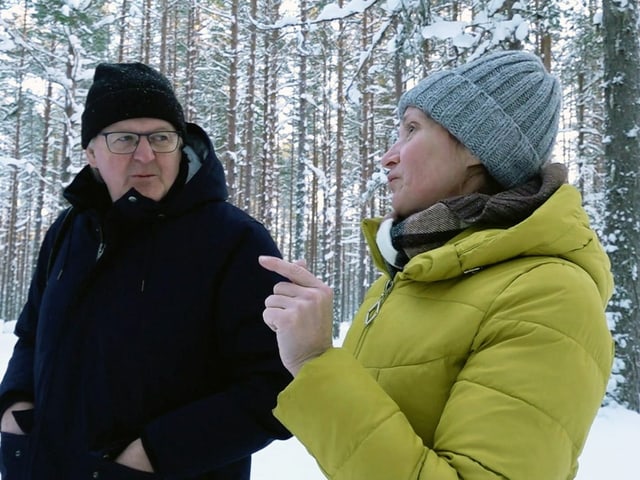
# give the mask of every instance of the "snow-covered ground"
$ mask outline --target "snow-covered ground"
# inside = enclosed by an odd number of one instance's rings
[[[619,407],[607,407],[601,409],[593,426],[581,458],[577,480],[640,479],[640,415]],[[254,455],[251,480],[325,480],[313,459],[299,442],[295,438],[285,441],[277,441]],[[0,376],[4,372],[16,338],[12,334],[12,325],[7,324],[0,334]]]

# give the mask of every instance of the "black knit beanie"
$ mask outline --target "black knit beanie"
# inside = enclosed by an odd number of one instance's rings
[[[168,79],[156,70],[142,63],[102,63],[97,66],[92,84],[88,93],[82,118],[81,136],[82,148],[86,149],[90,141],[105,127],[119,121],[134,118],[155,118],[165,120],[172,124],[184,139],[186,128],[183,110]]]

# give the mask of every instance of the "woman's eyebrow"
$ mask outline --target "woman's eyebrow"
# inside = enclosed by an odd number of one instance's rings
[[[405,113],[400,121],[400,127],[405,126],[413,120],[411,114],[409,113]]]
[[[419,120],[422,117],[417,113],[419,112],[412,111],[414,112],[409,111],[405,111],[400,123],[406,123]]]

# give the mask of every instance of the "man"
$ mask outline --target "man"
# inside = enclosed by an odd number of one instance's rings
[[[271,414],[278,393],[291,378],[280,362],[274,336],[261,320],[262,304],[279,277],[258,267],[259,254],[280,254],[263,226],[225,200],[227,195],[223,170],[207,134],[197,125],[185,122],[182,108],[167,78],[143,63],[98,65],[82,117],[82,143],[88,163],[63,193],[73,208],[55,222],[43,242],[27,303],[16,325],[17,344],[0,388],[3,479],[68,480],[91,478],[114,479],[249,479],[250,455],[276,438],[286,438],[290,435]]]

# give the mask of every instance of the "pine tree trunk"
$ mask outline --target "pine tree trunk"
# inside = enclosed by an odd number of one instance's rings
[[[231,58],[229,70],[229,99],[227,109],[227,150],[225,158],[226,173],[229,190],[229,196],[233,203],[237,201],[236,194],[237,187],[236,183],[237,133],[237,114],[239,57],[238,59],[239,39],[238,22],[239,0],[233,0],[231,12],[231,35],[229,47],[231,51]]]
[[[125,40],[127,32],[127,24],[126,20],[128,12],[129,4],[129,0],[122,0],[122,3],[120,11],[119,36],[117,62],[123,62],[125,57],[125,47],[126,43]]]
[[[280,243],[280,233],[278,221],[278,208],[280,203],[273,198],[277,195],[276,187],[277,167],[276,163],[277,147],[277,96],[279,59],[278,54],[278,33],[275,29],[267,32],[264,37],[263,75],[262,76],[263,88],[262,92],[264,105],[262,113],[264,125],[262,140],[261,165],[260,179],[258,196],[259,200],[258,217],[264,222],[278,244]],[[281,0],[270,0],[265,3],[263,13],[270,21],[275,20]]]
[[[608,311],[614,324],[613,329],[616,342],[617,356],[622,362],[619,373],[623,376],[624,382],[617,385],[618,400],[640,413],[640,285],[638,277],[638,261],[640,253],[640,135],[640,53],[638,41],[638,0],[629,0],[624,8],[619,1],[604,0],[603,6],[606,123],[605,130],[607,140],[605,154],[608,167],[605,230],[616,286]]]
[[[361,127],[360,132],[360,143],[359,152],[361,173],[361,179],[360,192],[365,193],[367,181],[370,177],[371,149],[370,131],[371,127],[370,119],[372,115],[371,107],[370,103],[371,93],[369,89],[371,80],[369,76],[370,61],[368,59],[363,65],[360,73],[361,77],[360,86],[361,91],[360,120]],[[370,281],[369,269],[366,269],[368,252],[366,243],[363,237],[360,237],[358,256],[358,266],[357,270],[358,284],[354,289],[358,294],[358,298],[363,298]],[[371,42],[371,31],[369,14],[364,11],[361,29],[361,48],[364,53]],[[366,202],[362,202],[360,208],[360,218],[367,218],[369,213]]]
[[[345,161],[344,133],[346,100],[345,95],[345,44],[344,21],[340,20],[338,24],[336,82],[337,94],[335,172],[335,209],[333,245],[334,264],[333,269],[334,303],[334,336],[339,335],[339,322],[345,318],[340,318],[340,314],[345,311],[345,296],[342,294],[345,280],[343,250],[342,242],[343,234],[343,198],[344,194],[343,183],[343,165]],[[344,0],[339,0],[338,4],[341,8]]]
[[[249,31],[249,54],[246,77],[247,87],[245,105],[243,111],[245,118],[245,126],[243,132],[243,143],[244,147],[243,164],[243,191],[242,206],[253,214],[256,210],[255,199],[253,195],[254,185],[254,178],[253,168],[254,162],[255,124],[256,112],[254,105],[256,98],[256,74],[257,36],[255,24],[251,20],[248,27]],[[250,5],[250,17],[253,19],[257,17],[257,0],[251,0]]]
[[[36,246],[40,246],[42,239],[42,233],[44,226],[44,220],[41,213],[45,210],[45,194],[47,187],[47,183],[44,179],[46,178],[49,164],[49,139],[51,127],[51,119],[52,103],[53,87],[51,82],[47,82],[47,95],[44,101],[43,122],[44,131],[40,169],[40,179],[38,183],[38,190],[36,204],[36,212],[34,240],[33,243]]]
[[[148,64],[150,61],[150,49],[152,40],[151,37],[151,15],[152,11],[151,4],[151,0],[145,0],[144,4],[145,7],[143,11],[143,24],[141,42],[141,54],[142,62]]]
[[[308,28],[305,24],[307,17],[307,5],[306,0],[300,0],[300,20],[303,25],[300,34],[299,57],[298,90],[298,115],[296,128],[297,132],[297,149],[293,156],[292,169],[295,173],[294,204],[294,216],[293,255],[294,259],[303,259],[305,252],[306,241],[305,234],[306,194],[305,178],[307,158],[307,102],[306,98],[307,90],[307,48]]]

